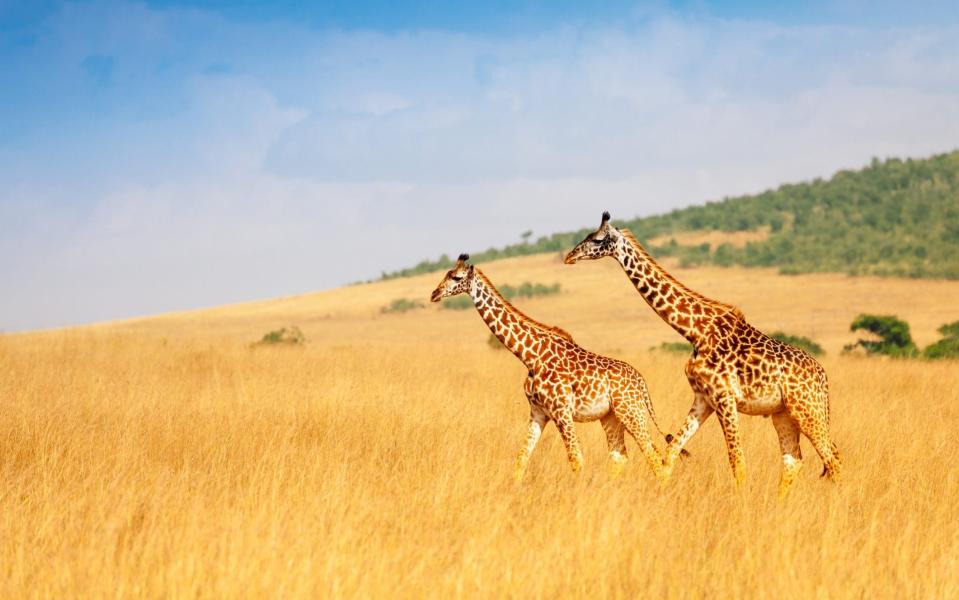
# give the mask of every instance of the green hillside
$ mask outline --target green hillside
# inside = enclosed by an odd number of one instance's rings
[[[631,228],[641,241],[668,239],[649,248],[655,256],[676,256],[687,266],[706,264],[754,267],[778,267],[784,273],[831,272],[893,276],[959,279],[959,150],[925,159],[874,161],[858,171],[840,171],[828,179],[787,185],[755,195],[736,197],[673,211],[664,215],[616,221],[616,225]],[[560,233],[498,249],[494,248],[473,254],[475,261],[486,261],[505,257],[568,250],[590,230],[585,228],[579,231]],[[716,231],[734,232],[768,230],[769,235],[736,248],[729,243],[684,245],[669,237],[672,233]],[[426,260],[411,268],[382,275],[385,279],[450,268],[453,262],[446,255],[435,261]]]

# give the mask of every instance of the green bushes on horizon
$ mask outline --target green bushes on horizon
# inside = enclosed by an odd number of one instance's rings
[[[782,186],[756,195],[742,196],[671,211],[662,215],[614,221],[617,226],[629,227],[643,244],[656,237],[687,231],[753,231],[767,227],[770,236],[738,248],[728,244],[683,246],[674,242],[648,248],[655,257],[673,256],[684,266],[707,265],[757,267],[778,267],[781,273],[837,272],[861,275],[959,279],[959,150],[923,159],[875,159],[867,166],[857,171],[841,170],[829,178]],[[587,228],[530,239],[527,233],[520,243],[473,253],[474,261],[481,262],[522,255],[568,251],[596,225]],[[451,268],[453,261],[445,255],[434,261],[426,260],[411,268],[382,274],[383,280]]]

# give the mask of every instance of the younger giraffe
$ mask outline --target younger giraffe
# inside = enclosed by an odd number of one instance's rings
[[[747,323],[741,311],[730,305],[707,298],[691,290],[675,279],[651,257],[629,230],[611,226],[609,212],[603,214],[601,226],[567,254],[565,262],[572,265],[579,260],[612,256],[619,262],[638,291],[657,314],[692,344],[694,349],[684,371],[696,397],[679,434],[669,437],[661,476],[665,479],[670,475],[677,456],[707,418],[715,411],[722,427],[734,476],[738,484],[744,480],[744,460],[740,443],[738,414],[771,416],[781,447],[783,467],[779,493],[784,498],[801,469],[800,431],[810,440],[825,464],[823,474],[837,480],[842,466],[838,450],[829,437],[829,401],[827,376],[821,365],[804,351],[769,337]]]
[[[504,298],[477,267],[467,264],[469,256],[464,253],[431,294],[432,303],[460,294],[469,294],[480,315],[492,332],[529,369],[524,390],[530,406],[530,416],[526,441],[517,460],[515,478],[521,480],[544,427],[551,420],[555,422],[566,448],[573,471],[579,472],[583,459],[573,423],[599,420],[606,434],[614,476],[618,475],[627,460],[624,435],[627,430],[638,443],[651,469],[657,475],[662,466],[662,458],[650,439],[647,429],[647,414],[655,422],[655,414],[642,376],[632,367],[624,362],[597,355],[578,346],[564,330],[539,323],[519,311]]]

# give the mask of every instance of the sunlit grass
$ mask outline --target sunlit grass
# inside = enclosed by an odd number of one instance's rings
[[[511,484],[512,461],[523,439],[527,409],[521,390],[523,368],[510,354],[487,349],[484,337],[465,343],[374,345],[309,342],[303,347],[252,347],[241,342],[168,339],[103,329],[0,339],[0,597],[169,596],[182,597],[313,596],[549,596],[677,597],[812,596],[955,597],[959,592],[959,528],[954,513],[959,486],[955,365],[826,357],[833,388],[833,431],[847,461],[842,484],[819,480],[820,462],[805,441],[806,468],[786,504],[777,503],[778,446],[769,420],[748,417],[745,425],[748,484],[735,490],[716,422],[707,422],[667,488],[661,490],[631,444],[632,464],[618,481],[607,477],[604,439],[597,423],[578,425],[588,465],[578,477],[569,471],[558,435],[549,427],[521,486]],[[622,354],[647,377],[662,423],[678,425],[690,402],[679,355],[628,351]]]

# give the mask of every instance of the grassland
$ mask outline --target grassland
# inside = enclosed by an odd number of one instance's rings
[[[719,597],[959,597],[959,496],[957,364],[842,357],[837,350],[854,337],[847,327],[857,312],[891,312],[909,320],[920,344],[936,340],[936,326],[953,320],[959,282],[856,278],[828,275],[779,276],[764,270],[703,268],[676,271],[691,286],[741,306],[756,326],[810,336],[824,345],[833,391],[833,430],[846,458],[845,480],[837,485],[817,479],[821,464],[804,441],[807,468],[787,502],[775,500],[780,457],[769,420],[745,419],[748,483],[735,490],[716,422],[707,423],[668,487],[660,489],[633,449],[633,462],[620,480],[607,477],[604,439],[597,424],[579,425],[588,465],[577,477],[568,470],[556,431],[548,428],[522,485],[511,483],[512,462],[524,436],[523,368],[511,355],[488,349],[486,331],[475,314],[429,307],[400,314],[380,313],[395,297],[426,298],[438,275],[401,279],[306,296],[71,330],[0,337],[0,597],[381,597],[502,596]],[[645,374],[662,421],[673,428],[691,402],[679,356],[647,349],[678,338],[647,309],[612,262],[563,267],[554,256],[536,256],[483,265],[493,282],[562,281],[563,294],[517,302],[533,316],[566,328],[584,345],[628,360]],[[309,342],[299,347],[251,346],[264,332],[291,324],[300,325]]]

